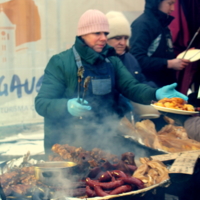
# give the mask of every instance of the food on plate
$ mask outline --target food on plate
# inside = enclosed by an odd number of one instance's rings
[[[140,158],[140,162],[142,163],[135,172],[134,171],[133,177],[137,178],[143,181],[145,187],[148,187],[152,185],[157,184],[169,179],[169,172],[167,168],[161,161],[155,160],[151,160],[148,158]]]
[[[154,105],[168,108],[172,109],[176,109],[186,111],[195,111],[195,109],[193,105],[189,104],[186,103],[183,99],[176,97],[172,98],[166,98],[162,99],[155,103],[154,104]]]

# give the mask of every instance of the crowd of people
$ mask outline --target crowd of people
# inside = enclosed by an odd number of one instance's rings
[[[188,97],[176,90],[177,85],[176,80],[176,72],[185,68],[191,62],[188,60],[175,58],[170,31],[168,26],[174,18],[170,14],[174,9],[175,0],[146,0],[144,13],[130,24],[122,12],[115,11],[111,11],[105,14],[99,10],[91,9],[83,13],[79,20],[77,28],[77,32],[74,45],[69,49],[53,56],[48,63],[45,69],[43,82],[39,92],[35,100],[35,107],[37,112],[44,117],[45,138],[44,139],[45,153],[49,153],[53,144],[58,143],[64,144],[67,143],[73,146],[81,146],[86,149],[90,149],[96,147],[103,148],[107,144],[108,148],[113,145],[116,131],[119,120],[130,112],[135,112],[131,101],[149,106],[152,100],[156,101],[163,98],[180,97],[187,101]],[[200,117],[191,117],[184,120],[183,125],[185,125],[189,133],[191,132],[191,124],[198,121]],[[195,135],[199,134],[197,130],[192,130],[191,137],[199,138]]]

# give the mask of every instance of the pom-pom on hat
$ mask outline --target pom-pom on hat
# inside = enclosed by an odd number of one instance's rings
[[[101,32],[105,32],[109,33],[109,26],[108,21],[105,15],[105,14],[98,10],[92,9],[91,10],[87,10],[80,18],[78,23],[77,36],[80,36],[85,35],[90,33]]]
[[[124,15],[123,14],[123,13],[115,11],[111,11],[106,14],[107,19],[108,19],[110,31],[108,35],[107,36],[108,39],[112,38],[116,36],[120,36],[122,35],[129,36],[130,38],[131,32],[130,25],[128,21]]]

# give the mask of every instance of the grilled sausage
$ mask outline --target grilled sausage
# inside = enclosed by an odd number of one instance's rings
[[[116,188],[124,184],[124,181],[122,180],[118,180],[111,182],[100,182],[92,180],[89,178],[86,179],[86,184],[93,188],[95,187],[93,186],[99,186],[104,189],[108,189],[107,190]]]
[[[102,182],[110,181],[112,177],[111,173],[108,171],[106,172],[99,177],[99,181]]]
[[[128,176],[122,171],[118,170],[114,170],[110,172],[111,174],[112,175],[117,178],[121,178],[126,177]]]
[[[124,178],[121,178],[119,179],[124,181],[124,183],[137,186],[139,190],[140,189],[143,189],[144,188],[144,184],[141,180],[134,177],[128,177]]]
[[[109,194],[102,190],[103,189],[99,186],[95,185],[94,188],[95,191],[98,197],[99,196],[101,197],[105,196],[109,195]]]
[[[132,187],[129,185],[123,185],[113,190],[109,193],[109,195],[113,195],[123,193],[128,192],[132,190]]]
[[[86,193],[88,197],[95,197],[96,196],[96,192],[88,186],[86,186]]]

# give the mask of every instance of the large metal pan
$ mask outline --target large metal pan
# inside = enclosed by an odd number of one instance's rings
[[[53,161],[55,162],[46,162],[35,165],[35,173],[36,179],[47,185],[53,185],[64,182],[73,180],[73,181],[79,178],[79,167],[76,163],[72,162],[61,161],[57,162]]]

